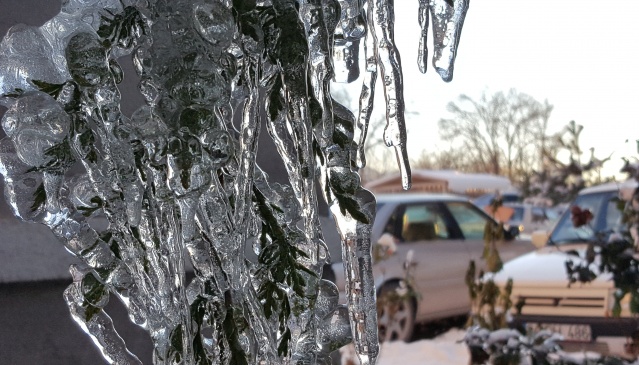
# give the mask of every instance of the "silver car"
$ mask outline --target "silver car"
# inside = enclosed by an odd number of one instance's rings
[[[399,304],[385,301],[378,301],[380,340],[410,340],[415,323],[468,314],[470,307],[469,293],[464,280],[470,260],[474,260],[480,267],[485,243],[483,239],[485,226],[492,218],[464,197],[440,194],[397,194],[377,196],[377,213],[371,236],[375,253],[382,252],[383,259],[378,260],[373,267],[377,290],[378,298],[389,292],[413,291],[418,296],[403,296]],[[531,243],[515,240],[518,230],[515,226],[504,235],[509,239],[498,246],[503,262],[535,249]],[[334,263],[328,276],[334,276],[337,286],[344,289],[344,271],[341,263]],[[406,267],[410,267],[412,280],[405,280]]]
[[[547,207],[521,203],[506,203],[505,205],[513,208],[513,215],[507,223],[510,226],[515,226],[519,228],[520,234],[523,238],[529,239],[533,232],[541,230],[547,230],[551,229],[553,224],[558,220],[559,216],[555,209]]]

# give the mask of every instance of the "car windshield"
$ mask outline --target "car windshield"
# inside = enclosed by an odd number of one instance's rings
[[[512,207],[514,210],[512,217],[509,219],[514,222],[516,221],[519,222],[519,221],[523,221],[524,217],[524,208],[519,206],[515,207]]]
[[[571,206],[577,206],[582,210],[588,210],[594,215],[591,221],[579,227],[575,227],[572,219],[571,208],[565,211],[551,235],[549,243],[557,245],[582,242],[591,242],[597,239],[606,239],[609,234],[613,232],[619,232],[623,227],[621,220],[622,214],[621,210],[617,206],[618,195],[617,191],[605,192],[579,195]]]
[[[546,209],[545,212],[546,216],[550,221],[554,221],[558,219],[559,217],[559,216],[558,212],[554,209]]]

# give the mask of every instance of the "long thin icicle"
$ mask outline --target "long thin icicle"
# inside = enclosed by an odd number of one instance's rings
[[[421,27],[421,33],[418,54],[418,65],[421,72],[425,73],[427,69],[427,59],[428,55],[427,44],[427,37],[429,22],[429,11],[432,18],[433,28],[433,41],[434,45],[433,64],[437,72],[443,80],[447,82],[451,81],[453,77],[454,63],[456,56],[464,20],[469,6],[469,0],[419,0],[419,11],[418,20]]]
[[[384,133],[384,141],[388,147],[394,146],[402,180],[402,185],[405,190],[411,189],[411,174],[406,146],[407,142],[404,112],[405,106],[403,91],[403,79],[400,56],[394,42],[394,7],[392,1],[380,0],[370,0],[369,10],[373,15],[373,24],[369,26],[377,40],[377,46],[376,50],[382,78],[386,101],[386,115],[387,123]]]
[[[354,133],[354,139],[357,144],[357,150],[356,161],[357,167],[362,168],[366,166],[365,148],[365,144],[369,125],[373,110],[375,91],[375,87],[378,73],[377,58],[377,40],[373,33],[369,31],[365,36],[364,52],[365,56],[365,70],[359,102],[359,110],[356,127]],[[367,0],[365,4],[367,10],[365,11],[367,24],[373,24],[372,0]]]

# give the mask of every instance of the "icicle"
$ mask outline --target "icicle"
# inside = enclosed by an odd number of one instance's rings
[[[366,166],[365,151],[365,145],[368,127],[373,110],[375,91],[375,87],[378,73],[377,58],[377,41],[372,31],[368,31],[365,36],[364,52],[365,54],[365,63],[366,67],[359,102],[359,110],[356,127],[354,130],[354,139],[357,144],[356,165],[359,169]],[[366,3],[367,8],[365,12],[367,24],[373,24],[372,2],[369,0]]]
[[[337,15],[337,0],[310,0],[308,1],[299,1],[299,17],[304,27],[308,44],[309,73],[313,99],[317,102],[304,105],[297,100],[301,95],[291,94],[293,107],[300,105],[298,114],[292,122],[298,132],[294,134],[300,154],[298,161],[303,162],[301,171],[295,171],[296,179],[302,179],[302,188],[300,192],[300,198],[306,243],[299,248],[308,255],[307,265],[310,270],[319,271],[326,261],[327,249],[319,229],[319,217],[316,209],[307,209],[317,205],[317,196],[314,188],[315,180],[315,161],[313,147],[313,118],[321,112],[321,128],[315,128],[314,137],[321,146],[332,142],[334,130],[333,109],[329,86],[333,71],[329,46],[331,42]],[[302,315],[298,324],[300,331],[299,339],[295,341],[292,357],[293,361],[302,360],[316,363],[318,319],[311,313]],[[316,296],[319,289],[315,278],[309,278],[307,291],[312,297]]]
[[[102,309],[108,300],[108,291],[90,274],[76,266],[72,266],[71,271],[75,281],[65,290],[64,297],[75,321],[90,334],[94,342],[100,349],[105,359],[111,364],[134,365],[138,364],[142,365],[141,361],[127,349],[123,339],[119,336],[114,327],[111,319]],[[86,288],[86,282],[91,282],[91,286]]]
[[[374,195],[362,188],[357,169],[365,166],[364,145],[372,111],[377,73],[380,66],[387,107],[386,144],[395,148],[405,188],[410,187],[410,169],[407,161],[401,64],[393,39],[393,3],[389,0],[287,0],[260,1],[202,0],[67,0],[60,14],[41,27],[15,26],[0,45],[0,103],[9,107],[1,123],[8,137],[0,142],[0,171],[4,176],[6,195],[17,216],[29,221],[45,223],[88,268],[75,271],[74,282],[64,294],[72,314],[96,342],[111,363],[138,364],[139,360],[127,351],[103,308],[110,293],[126,304],[132,321],[150,332],[156,364],[251,363],[266,365],[297,362],[313,364],[328,364],[330,351],[353,339],[362,364],[375,364],[379,353],[370,232],[375,213]],[[443,78],[452,77],[452,65],[468,1],[431,0],[420,2],[420,23],[423,27],[420,64],[425,70],[425,34],[429,15],[435,22],[435,66]],[[320,230],[317,201],[317,180],[334,216],[341,237],[346,276],[347,307],[337,307],[337,288],[319,278],[328,253]],[[255,164],[262,105],[266,105],[267,127],[287,170],[291,186],[268,185],[267,177]],[[131,52],[141,80],[140,90],[146,102],[130,120],[121,114],[118,85],[124,77],[116,59]],[[359,41],[365,36],[366,67],[358,117],[330,97],[330,78],[351,83],[358,75]],[[195,279],[186,287],[186,253],[195,270]],[[85,174],[71,178],[65,172],[77,161]],[[248,246],[260,255],[251,263],[243,253]]]
[[[238,198],[235,204],[234,224],[238,234],[238,242],[234,243],[234,250],[239,252],[244,249],[244,245],[248,231],[248,223],[251,207],[253,180],[253,176],[255,165],[255,157],[257,150],[257,146],[260,122],[257,109],[259,90],[254,86],[244,108],[244,112],[242,116],[242,121],[239,157],[239,166],[237,178],[235,182],[235,191]],[[248,79],[256,78],[256,75],[249,75]],[[239,262],[235,267],[240,268]]]
[[[375,364],[379,354],[379,348],[377,328],[377,310],[375,300],[375,294],[376,290],[372,270],[371,244],[370,240],[371,224],[363,223],[349,214],[344,215],[338,204],[332,204],[331,208],[338,230],[342,239],[342,259],[344,264],[346,284],[346,294],[349,318],[356,352],[358,357],[363,365]],[[359,187],[355,196],[364,214],[369,217],[374,217],[374,209],[375,199],[371,193]]]
[[[419,22],[422,29],[418,54],[418,64],[421,72],[425,74],[427,66],[427,47],[426,43],[428,30],[429,10],[432,17],[434,42],[433,66],[442,79],[447,82],[451,81],[453,77],[454,64],[463,24],[469,5],[469,0],[419,0]]]
[[[334,81],[338,82],[349,83],[354,81],[359,78],[360,73],[359,64],[359,55],[360,39],[365,36],[366,32],[365,20],[363,15],[362,0],[340,0],[341,15],[335,29],[333,47],[333,62],[335,69]]]
[[[394,9],[392,1],[380,0],[369,0],[372,4],[369,8],[373,15],[372,29],[374,35],[377,39],[376,48],[378,62],[381,67],[381,74],[386,100],[386,115],[387,123],[384,133],[384,141],[387,146],[394,146],[402,178],[402,185],[405,190],[411,189],[411,176],[408,155],[406,148],[406,130],[404,114],[403,80],[400,57],[394,42]]]
[[[417,60],[419,71],[425,74],[427,70],[428,58],[428,47],[427,42],[428,38],[429,18],[429,0],[419,0],[418,20],[421,30],[419,42],[418,55],[418,60]]]

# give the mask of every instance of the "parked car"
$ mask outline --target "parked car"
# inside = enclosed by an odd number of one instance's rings
[[[541,230],[547,230],[553,227],[551,227],[559,217],[554,209],[547,207],[523,203],[506,203],[505,205],[514,209],[514,213],[506,225],[518,227],[522,238],[528,238],[533,232]]]
[[[510,277],[513,281],[512,301],[520,310],[513,310],[513,325],[525,331],[552,330],[564,336],[564,345],[567,349],[582,350],[590,349],[604,354],[629,355],[626,351],[630,337],[638,338],[639,320],[630,313],[627,300],[622,303],[621,317],[612,317],[615,290],[614,283],[610,274],[600,274],[593,282],[569,284],[566,266],[568,259],[576,263],[584,257],[588,244],[600,240],[606,241],[611,234],[619,235],[627,227],[622,222],[622,213],[618,206],[619,198],[629,200],[637,185],[635,181],[622,184],[610,183],[582,190],[571,205],[591,211],[593,219],[587,224],[577,228],[573,223],[570,208],[565,211],[550,234],[546,232],[535,232],[532,237],[532,242],[538,249],[506,263],[501,271],[494,276],[494,280],[502,287]]]
[[[475,260],[479,265],[484,247],[484,227],[492,218],[465,198],[459,196],[435,194],[399,194],[377,196],[377,215],[373,225],[371,238],[373,243],[383,248],[383,252],[393,252],[386,258],[372,265],[379,299],[383,294],[395,291],[399,288],[401,292],[414,291],[419,297],[404,296],[399,304],[394,304],[378,302],[380,340],[410,340],[415,323],[468,314],[470,307],[470,299],[464,279],[470,260]],[[514,229],[504,234],[509,240],[500,244],[499,250],[504,260],[510,259],[534,249],[531,243],[515,240],[518,230]],[[324,276],[334,278],[338,287],[344,288],[344,267],[340,262],[333,264]],[[405,264],[408,260],[416,265],[410,265],[413,280],[405,281]],[[344,292],[340,301],[345,302]]]
[[[494,199],[498,196],[497,193],[487,193],[480,196],[472,200],[473,203],[482,209],[485,209],[485,207],[490,205]],[[499,196],[501,196],[502,201],[504,204],[509,203],[513,203],[522,202],[523,198],[521,194],[513,191],[514,192],[500,192]]]

